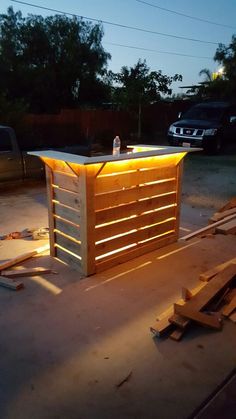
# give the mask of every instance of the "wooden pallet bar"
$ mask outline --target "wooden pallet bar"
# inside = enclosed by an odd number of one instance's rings
[[[103,270],[150,251],[174,242],[178,239],[181,186],[182,176],[182,161],[187,152],[197,149],[156,146],[139,146],[132,152],[111,156],[87,157],[58,152],[52,150],[29,153],[38,156],[46,163],[49,217],[50,241],[50,254],[58,258],[81,271],[83,275],[87,276]]]

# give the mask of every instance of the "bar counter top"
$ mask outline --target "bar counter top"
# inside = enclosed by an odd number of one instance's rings
[[[201,148],[179,147],[175,147],[152,145],[145,145],[142,144],[138,145],[128,145],[127,147],[138,151],[133,152],[122,153],[117,156],[113,156],[112,154],[89,157],[56,151],[54,150],[32,151],[27,153],[35,156],[58,160],[61,161],[65,161],[76,164],[82,165],[86,165],[127,160],[163,155],[201,151]]]

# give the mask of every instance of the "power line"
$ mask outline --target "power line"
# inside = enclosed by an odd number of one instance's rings
[[[180,53],[171,52],[167,51],[163,51],[151,49],[140,47],[129,45],[120,44],[116,43],[108,42],[103,42],[106,44],[122,47],[127,48],[140,50],[145,51],[158,53],[163,54],[175,55],[179,56],[195,58],[206,59],[212,60],[212,58],[210,57],[202,56],[198,56],[186,54]]]
[[[169,9],[162,7],[158,6],[158,5],[141,0],[135,0],[136,2],[144,4],[161,10],[181,16],[191,19],[199,21],[210,24],[228,28],[235,29],[235,27],[228,25],[215,22],[208,20],[203,19],[195,16],[191,16],[180,12]]]
[[[98,22],[101,23],[118,27],[134,30],[141,32],[144,32],[157,35],[178,39],[185,40],[207,44],[209,44],[218,45],[220,42],[207,41],[193,38],[191,38],[164,33],[140,28],[138,27],[134,27],[103,20],[79,15],[74,13],[67,12],[42,6],[18,0],[11,0],[12,2],[21,4],[53,12],[71,16]]]

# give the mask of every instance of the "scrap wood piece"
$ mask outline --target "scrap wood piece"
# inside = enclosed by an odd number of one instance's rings
[[[24,284],[22,282],[16,281],[15,282],[11,281],[7,278],[0,276],[0,286],[14,290],[18,290],[24,288]]]
[[[229,319],[235,323],[236,323],[236,309],[229,317]]]
[[[228,203],[218,210],[218,212],[223,212],[229,209],[236,207],[236,197],[233,197]]]
[[[215,232],[216,227],[220,226],[222,224],[226,223],[226,222],[236,218],[236,213],[231,215],[230,215],[222,220],[219,221],[208,225],[185,236],[179,238],[181,239],[178,240],[185,241],[189,240],[197,236],[201,236],[203,234],[201,233],[211,232]]]
[[[213,278],[216,274],[222,271],[228,266],[231,264],[235,263],[236,265],[236,258],[234,258],[230,260],[214,267],[201,274],[200,273],[199,280],[206,282],[207,282]]]
[[[177,304],[174,304],[174,310],[176,314],[179,314],[198,323],[203,326],[209,327],[215,329],[221,329],[222,325],[220,314],[217,312],[210,315],[202,312],[193,310],[189,307],[187,305],[181,306]]]
[[[171,333],[169,337],[173,340],[176,341],[180,341],[182,338],[186,330],[181,328],[176,327],[174,331]]]
[[[150,329],[151,332],[158,337],[161,337],[168,332],[173,329],[174,326],[169,322],[169,318],[172,313],[173,315],[173,306],[172,306],[166,311],[170,313],[168,314],[166,314],[165,317],[162,318],[157,320],[155,324],[156,325],[151,326]]]
[[[34,250],[20,255],[14,258],[0,264],[0,271],[4,270],[8,268],[17,264],[18,263],[28,259],[37,255],[44,252],[45,251],[49,250],[49,244],[47,244],[45,245],[40,247]]]
[[[193,295],[191,291],[184,287],[182,287],[182,298],[185,302],[189,300],[190,300]]]
[[[1,273],[1,275],[5,277],[12,278],[22,277],[39,275],[46,274],[54,273],[56,272],[51,270],[51,269],[40,267],[34,267],[36,268],[32,268],[26,269],[26,268],[18,270],[3,270]]]
[[[236,213],[236,207],[229,209],[222,212],[217,212],[209,219],[209,223],[213,223],[225,218],[228,216]]]
[[[234,296],[230,303],[223,309],[222,314],[226,317],[228,317],[236,308],[236,296]]]
[[[234,278],[236,274],[236,265],[232,264],[219,273],[209,282],[195,295],[188,301],[182,306],[177,304],[174,305],[174,312],[179,315],[195,320],[196,317],[195,314],[201,311],[209,305],[216,296],[227,287]],[[203,321],[203,318],[200,314],[200,317]],[[215,321],[212,321],[213,326]],[[191,317],[195,315],[195,318]],[[215,325],[217,325],[216,321]]]
[[[231,264],[225,268],[225,269],[214,276],[211,281],[206,284],[197,294],[192,297],[192,299],[185,303],[185,306],[189,305],[188,306],[195,310],[199,311],[204,308],[222,291],[223,292],[225,288],[227,288],[233,280],[236,274],[236,264]]]
[[[153,326],[150,327],[150,331],[155,335],[158,337],[161,337],[171,330],[173,330],[174,326],[169,320],[174,314],[173,304],[166,309],[162,314],[158,316],[158,318],[156,322]],[[199,283],[195,288],[190,291],[192,295],[194,295],[205,286],[205,283]],[[184,304],[184,300],[182,298],[177,301],[178,304]]]
[[[174,307],[173,308],[174,314],[169,318],[169,322],[181,329],[186,329],[187,325],[188,327],[190,322],[189,319],[180,314],[178,314],[175,310],[175,305],[179,305],[180,304],[174,303]]]
[[[236,220],[232,220],[216,228],[216,232],[220,234],[226,234],[224,235],[231,234],[235,234],[236,232]]]

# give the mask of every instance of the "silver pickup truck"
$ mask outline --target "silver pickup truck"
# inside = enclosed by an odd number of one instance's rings
[[[26,151],[25,152],[20,150],[14,130],[10,127],[0,125],[0,182],[6,181],[19,180],[30,178],[39,178],[43,176],[44,170],[43,164],[40,159],[36,157],[28,155]]]

